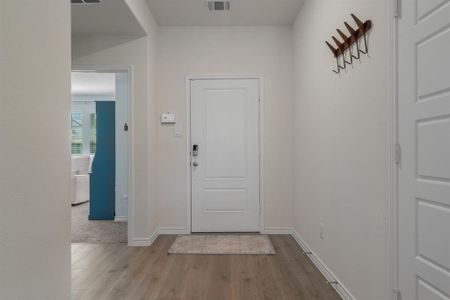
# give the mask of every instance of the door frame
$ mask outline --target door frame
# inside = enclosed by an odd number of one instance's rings
[[[134,126],[133,93],[133,80],[134,70],[133,66],[121,66],[99,65],[87,65],[73,64],[70,72],[87,72],[110,73],[127,72],[128,76],[128,99],[127,103],[128,109],[128,122],[129,126],[128,151],[128,215],[127,238],[127,242],[128,246],[132,246],[131,241],[132,243],[133,222],[134,218],[133,216],[134,192],[134,183],[133,179],[134,169],[133,142],[134,144]]]
[[[186,83],[186,174],[185,189],[186,225],[185,234],[192,234],[192,192],[191,169],[191,98],[191,82],[197,80],[216,80],[251,79],[258,80],[259,91],[259,106],[258,110],[259,116],[259,165],[259,216],[258,220],[259,224],[259,232],[264,233],[264,184],[264,113],[264,77],[260,75],[188,75],[185,77]]]
[[[398,194],[398,159],[400,159],[398,151],[398,81],[398,28],[399,14],[401,14],[399,1],[395,0],[393,1],[387,0],[388,15],[389,21],[388,27],[389,59],[389,107],[388,141],[387,146],[388,154],[388,164],[387,185],[388,189],[387,200],[387,214],[386,219],[387,223],[386,254],[386,295],[388,300],[399,300],[398,279],[398,273],[399,269],[398,262],[398,223],[399,215],[398,205],[399,201]]]

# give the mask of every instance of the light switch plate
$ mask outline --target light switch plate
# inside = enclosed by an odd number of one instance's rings
[[[175,124],[176,122],[175,117],[175,113],[167,112],[165,113],[161,113],[160,120],[161,124]]]

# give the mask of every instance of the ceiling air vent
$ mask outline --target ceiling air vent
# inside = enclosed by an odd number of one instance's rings
[[[229,11],[230,9],[231,4],[229,0],[224,0],[226,1],[208,1],[208,7],[210,11]]]
[[[71,3],[74,4],[97,4],[102,2],[102,0],[71,0]]]

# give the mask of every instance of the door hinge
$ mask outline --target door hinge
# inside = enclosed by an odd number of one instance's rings
[[[396,165],[400,165],[401,163],[401,158],[402,154],[401,145],[398,143],[396,143],[395,148],[395,161]]]
[[[401,13],[401,0],[394,0],[394,15],[393,13],[394,18],[399,18]]]
[[[396,288],[397,289],[393,289],[394,299],[397,300],[401,300],[401,293],[400,289]]]

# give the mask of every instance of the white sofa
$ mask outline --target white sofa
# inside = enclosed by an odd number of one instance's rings
[[[92,165],[93,155],[73,155],[71,160],[72,178],[72,195],[71,204],[73,205],[89,201],[90,190],[89,183],[89,178],[91,171]]]

